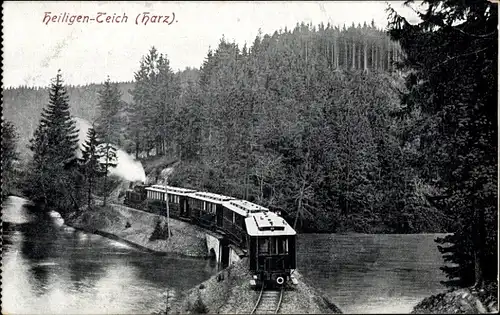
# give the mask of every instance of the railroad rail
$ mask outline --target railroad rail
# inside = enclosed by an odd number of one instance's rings
[[[265,286],[263,285],[260,292],[259,297],[251,313],[252,314],[277,314],[280,308],[282,302],[284,287],[279,290],[266,290]]]

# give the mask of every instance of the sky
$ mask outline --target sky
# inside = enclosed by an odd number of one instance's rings
[[[111,81],[132,81],[142,56],[146,55],[152,46],[168,56],[172,68],[176,71],[189,67],[200,67],[210,47],[216,48],[221,38],[250,46],[261,28],[263,34],[270,34],[283,27],[292,28],[299,22],[319,24],[348,25],[374,21],[378,28],[387,27],[387,14],[385,10],[388,3],[410,21],[417,21],[416,16],[411,9],[404,7],[402,1],[290,1],[231,2],[227,1],[187,2],[99,2],[5,1],[3,5],[4,20],[3,29],[3,88],[22,85],[33,86],[47,86],[60,68],[65,83],[75,85],[104,82],[109,74]],[[70,16],[80,16],[81,20],[70,25]],[[106,17],[115,22],[106,23]]]

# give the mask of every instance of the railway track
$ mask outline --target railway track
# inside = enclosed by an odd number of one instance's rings
[[[280,308],[282,301],[284,289],[283,288],[274,290],[266,290],[264,286],[262,286],[259,297],[251,313],[252,314],[277,314]]]

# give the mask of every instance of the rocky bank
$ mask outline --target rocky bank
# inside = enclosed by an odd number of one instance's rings
[[[247,267],[248,259],[244,258],[197,286],[177,296],[170,304],[169,314],[198,314],[202,313],[215,314],[250,314],[258,299],[260,291],[252,289],[249,284],[251,277]],[[299,285],[287,287],[279,314],[337,314],[341,313],[340,309],[333,303],[313,288],[302,281],[301,275],[297,272],[293,273],[299,281]]]
[[[497,284],[487,284],[484,289],[479,291],[471,288],[467,288],[457,289],[431,296],[423,300],[413,308],[412,314],[459,314],[498,313],[498,297]]]

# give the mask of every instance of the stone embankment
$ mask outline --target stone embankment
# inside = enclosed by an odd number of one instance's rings
[[[250,314],[254,307],[258,299],[260,291],[251,288],[249,282],[251,276],[248,270],[248,259],[244,258],[197,286],[189,290],[178,295],[175,300],[169,302],[170,307],[169,314],[198,314],[202,313],[215,314]],[[297,272],[294,274],[299,281],[299,284],[295,286],[290,286],[285,290],[279,314],[337,314],[341,313],[340,309],[313,288],[303,282],[300,274]]]
[[[143,248],[153,252],[162,253],[174,253],[186,256],[199,257],[206,257],[208,253],[205,234],[201,228],[179,220],[174,219],[170,219],[171,236],[168,238],[166,217],[119,205],[111,205],[84,209],[78,213],[74,213],[65,219],[67,225],[92,233],[99,234],[116,239],[121,240],[129,244]]]

